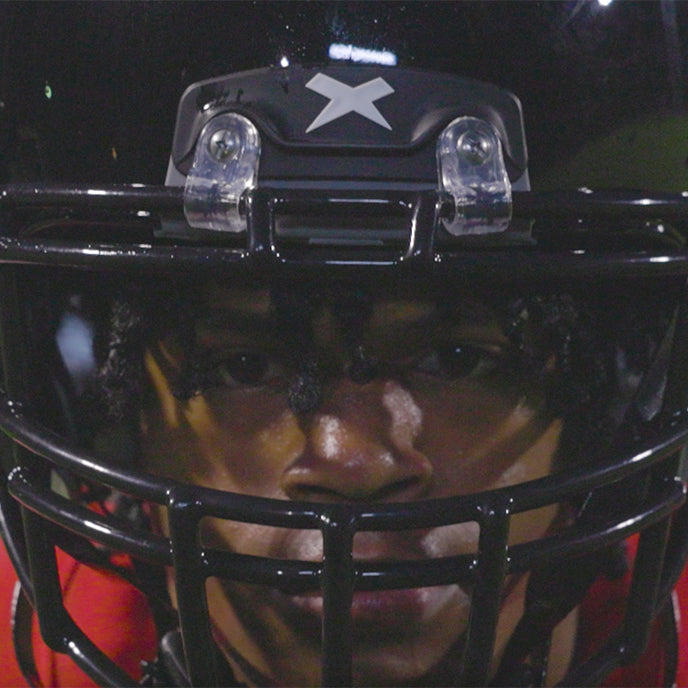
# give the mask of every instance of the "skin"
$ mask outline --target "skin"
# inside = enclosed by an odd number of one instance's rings
[[[185,402],[175,398],[172,392],[184,364],[182,348],[173,335],[147,352],[145,361],[152,397],[141,418],[144,455],[150,471],[222,490],[273,498],[321,501],[401,502],[473,493],[542,477],[552,470],[562,423],[545,412],[541,388],[508,370],[508,343],[492,312],[467,299],[448,321],[429,302],[384,298],[377,301],[358,341],[382,372],[367,382],[355,382],[345,373],[351,359],[341,323],[326,303],[313,316],[314,342],[323,379],[321,403],[315,411],[300,414],[290,408],[285,391],[294,377],[284,345],[285,335],[274,326],[268,294],[213,287],[207,296],[212,308],[197,323],[197,344],[214,380]],[[354,682],[361,685],[383,685],[447,683],[467,622],[471,597],[457,585],[424,589],[412,595],[356,594],[354,600]],[[321,598],[317,595],[293,595],[212,578],[206,588],[216,638],[242,679],[250,683],[314,685],[320,682],[319,633]],[[421,531],[356,534],[354,558],[380,560],[427,558],[475,552],[479,531],[476,523],[466,523]],[[319,533],[208,519],[202,534],[205,544],[252,555],[318,561],[323,547]],[[509,582],[497,632],[495,664],[522,612],[526,576]],[[515,543],[541,537],[557,523],[555,506],[514,517],[509,542]],[[555,636],[552,680],[561,676],[570,655],[570,631]],[[246,383],[235,360],[246,352],[265,354],[266,365]],[[442,362],[436,353],[449,345],[469,352],[449,358],[459,367]],[[164,514],[159,512],[159,529],[166,531]],[[245,328],[246,315],[259,323]]]

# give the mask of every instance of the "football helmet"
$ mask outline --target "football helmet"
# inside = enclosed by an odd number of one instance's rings
[[[454,685],[545,685],[548,648],[554,628],[580,604],[597,578],[631,576],[623,617],[590,655],[569,668],[562,685],[592,685],[641,656],[657,618],[671,628],[671,593],[688,557],[684,448],[688,441],[688,251],[688,203],[682,194],[627,191],[531,191],[522,104],[511,92],[479,80],[396,62],[392,51],[367,51],[340,42],[319,65],[282,57],[269,66],[207,79],[186,87],[178,106],[165,185],[41,182],[16,175],[2,188],[0,242],[3,468],[0,496],[2,532],[24,592],[17,609],[35,608],[44,640],[105,686],[134,683],[74,621],[63,602],[56,560],[57,547],[89,566],[115,571],[149,595],[161,638],[159,659],[145,668],[147,685],[231,685],[234,680],[216,646],[205,592],[208,578],[271,587],[288,594],[322,593],[322,685],[351,685],[356,630],[351,610],[355,592],[459,585],[470,593],[470,612],[459,648]],[[149,472],[137,462],[138,406],[133,362],[111,358],[123,330],[112,330],[113,312],[147,300],[182,330],[192,326],[194,289],[208,280],[267,288],[288,321],[302,318],[303,293],[430,294],[437,304],[452,304],[464,293],[502,300],[516,354],[555,378],[547,402],[565,424],[556,469],[544,477],[467,494],[412,500],[279,499],[241,494]],[[353,542],[358,533],[416,531],[473,523],[479,534],[475,551],[444,556],[377,560],[356,556]],[[208,519],[322,534],[322,552],[316,560],[256,556],[208,544],[201,532]],[[293,413],[313,414],[322,402],[321,372],[305,350],[287,392]],[[522,615],[494,666],[495,637],[505,590],[528,573],[528,586]],[[553,506],[567,514],[555,530],[515,544],[509,539],[514,517]],[[15,630],[18,656],[28,677],[36,674],[19,615]],[[360,349],[352,383],[363,385],[380,374]],[[199,380],[191,370],[175,393],[184,400],[193,397]],[[169,530],[150,529],[151,511],[165,512]],[[628,565],[618,552],[633,537],[638,549]],[[143,339],[147,321],[140,317],[128,336]],[[175,604],[168,601],[164,570],[170,570]],[[114,412],[103,422],[102,387]],[[529,329],[537,318],[538,343]],[[354,321],[367,306],[354,306]],[[349,332],[357,327],[341,316]]]

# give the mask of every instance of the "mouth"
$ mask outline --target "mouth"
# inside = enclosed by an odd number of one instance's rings
[[[460,657],[470,608],[469,597],[458,584],[420,588],[354,592],[351,606],[352,636],[352,659],[355,685],[402,685],[417,676],[430,676],[442,662],[448,647],[456,648],[451,657]],[[321,644],[324,610],[322,592],[290,593],[271,588],[262,599],[272,611],[267,617],[270,625],[260,628],[263,633],[280,629],[268,646],[282,642],[295,654],[297,650],[309,658],[311,651],[317,666]],[[220,626],[217,632],[227,655],[235,654]],[[429,679],[417,685],[450,685],[450,680],[433,681]]]
[[[355,629],[361,630],[365,628],[374,627],[381,632],[392,629],[398,634],[416,628],[438,616],[441,611],[453,603],[467,603],[468,595],[457,585],[372,591],[355,591],[352,599],[351,616]],[[321,620],[323,616],[323,595],[319,592],[306,594],[289,596],[289,603],[304,614]]]
[[[410,648],[422,638],[446,634],[458,638],[466,628],[470,609],[470,597],[458,584],[440,586],[372,591],[354,591],[350,612],[352,638],[358,652],[391,646],[398,648],[408,643]],[[319,642],[325,613],[323,595],[319,591],[296,595],[274,591],[273,600],[280,614],[289,626],[299,630],[299,634],[311,642]],[[333,619],[335,624],[344,623],[343,619]]]
[[[354,634],[372,633],[385,635],[392,631],[397,635],[412,634],[439,618],[462,616],[469,607],[473,583],[468,575],[460,575],[453,582],[425,587],[390,588],[375,590],[354,590],[350,611]],[[448,528],[415,532],[412,538],[396,533],[380,533],[366,532],[358,533],[352,554],[356,562],[375,566],[375,562],[388,564],[396,561],[401,564],[427,561],[450,554],[458,554],[457,550],[469,549],[473,533],[458,545],[447,536],[455,535],[458,529],[453,525],[453,531]],[[319,590],[304,592],[284,589],[276,592],[279,606],[290,616],[296,617],[302,626],[320,629],[324,612],[323,593]],[[313,548],[303,535],[297,542],[298,546],[291,551],[295,559],[301,559],[305,553],[319,553],[317,544]]]

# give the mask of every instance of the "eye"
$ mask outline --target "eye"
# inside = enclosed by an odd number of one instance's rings
[[[497,367],[499,354],[486,347],[472,344],[465,344],[447,344],[438,346],[416,364],[416,369],[420,372],[448,380],[455,380],[468,377],[478,378],[489,374]]]
[[[261,352],[249,351],[235,352],[223,358],[218,362],[211,366],[208,377],[210,384],[233,387],[240,386],[260,386],[268,383],[277,376],[277,371],[267,355]]]

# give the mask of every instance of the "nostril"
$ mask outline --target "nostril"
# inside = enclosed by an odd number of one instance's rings
[[[434,471],[429,458],[413,444],[419,432],[420,411],[410,397],[397,385],[390,387],[389,381],[381,380],[361,386],[350,380],[344,380],[328,391],[328,397],[318,412],[300,421],[306,440],[303,450],[285,468],[281,480],[281,489],[290,499],[324,501],[407,501],[423,498],[428,492]]]
[[[300,484],[295,484],[291,485],[286,489],[287,495],[291,500],[327,503],[346,501],[350,501],[343,495],[332,489],[318,485],[312,485],[305,483]]]
[[[426,487],[418,476],[407,477],[380,488],[375,494],[371,496],[371,499],[377,501],[404,501],[415,498],[420,499],[426,491]]]
[[[290,499],[299,501],[330,502],[356,501],[363,502],[382,502],[407,501],[423,498],[427,491],[427,486],[421,478],[416,476],[412,476],[384,484],[377,489],[371,490],[369,486],[362,484],[356,490],[349,484],[326,486],[321,481],[311,482],[307,479],[291,481],[285,487],[285,491]]]

